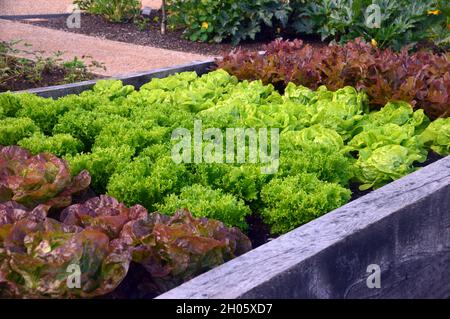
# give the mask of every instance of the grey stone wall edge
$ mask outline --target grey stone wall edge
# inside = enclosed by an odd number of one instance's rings
[[[153,78],[161,78],[181,72],[191,71],[195,71],[200,75],[209,71],[214,65],[214,60],[207,60],[203,61],[195,61],[191,63],[176,66],[172,67],[162,68],[144,72],[138,72],[105,78],[110,79],[122,80],[125,85],[132,85],[138,88],[149,81]],[[19,91],[15,91],[14,93],[32,93],[42,97],[51,98],[59,98],[71,94],[78,94],[84,91],[92,88],[99,79],[67,84]]]
[[[159,299],[244,298],[448,298],[450,294],[450,222],[450,156],[443,159],[368,194],[243,255],[220,266],[158,297]],[[381,272],[381,289],[369,289],[366,284],[367,268],[371,264],[379,264]]]

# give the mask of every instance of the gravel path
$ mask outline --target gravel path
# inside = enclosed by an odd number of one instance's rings
[[[48,14],[67,13],[70,9],[73,0],[0,0],[0,15],[21,15],[44,14]],[[161,5],[161,0],[141,0],[143,6],[147,6],[153,8],[159,8]]]
[[[84,55],[89,55],[95,60],[104,63],[107,69],[106,71],[100,70],[97,74],[106,76],[110,76],[142,71],[146,71],[158,68],[166,67],[189,63],[190,62],[210,59],[213,57],[204,55],[180,52],[145,46],[136,45],[77,34],[35,26],[27,24],[0,19],[0,40],[7,41],[21,39],[25,42],[31,44],[34,50],[40,50],[45,51],[47,55],[57,51],[65,52],[64,59],[71,59],[76,56],[80,57]]]

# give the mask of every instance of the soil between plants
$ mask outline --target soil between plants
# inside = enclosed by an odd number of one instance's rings
[[[50,69],[44,70],[40,75],[40,79],[37,81],[31,80],[27,78],[27,74],[20,74],[12,76],[4,81],[0,83],[0,92],[13,91],[17,91],[51,86],[63,84],[67,84],[69,82],[64,79],[68,75],[68,71],[62,67],[55,66]],[[88,80],[100,78],[92,74],[86,74],[84,80]],[[33,68],[34,63],[28,60],[29,68]],[[14,66],[10,66],[10,67],[14,69]]]
[[[160,23],[154,19],[157,17],[160,21],[160,11],[153,10],[149,18],[149,22],[145,31],[140,31],[136,25],[132,22],[120,23],[113,23],[106,21],[103,17],[84,13],[81,16],[81,28],[68,28],[66,22],[66,17],[62,16],[52,18],[35,20],[18,20],[21,22],[49,28],[93,36],[110,40],[124,42],[138,45],[149,46],[171,50],[207,55],[218,56],[233,49],[233,46],[229,43],[211,43],[193,42],[183,38],[183,30],[167,30],[166,35],[162,35],[160,31]],[[263,50],[263,46],[276,38],[276,35],[271,34],[269,30],[261,33],[255,40],[242,42],[237,46],[244,49],[255,50]],[[305,42],[314,46],[324,46],[327,44],[313,38],[301,39]],[[289,35],[282,35],[285,38],[289,38]]]

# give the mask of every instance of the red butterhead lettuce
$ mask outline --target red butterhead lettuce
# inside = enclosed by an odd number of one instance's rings
[[[85,189],[90,185],[90,174],[86,171],[82,171],[76,176],[72,178],[70,172],[67,162],[51,154],[45,153],[33,156],[27,151],[17,146],[10,146],[4,147],[0,146],[0,201],[7,201],[11,200],[30,208],[43,204],[54,207],[65,207],[71,204],[72,199],[72,195]]]

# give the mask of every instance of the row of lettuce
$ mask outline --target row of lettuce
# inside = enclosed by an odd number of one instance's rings
[[[137,90],[118,81],[99,81],[92,90],[54,100],[27,94],[0,94],[0,145],[4,145],[0,158],[0,293],[15,296],[93,296],[113,291],[127,274],[130,263],[142,264],[160,289],[169,288],[250,249],[250,242],[236,226],[245,232],[248,228],[247,217],[252,214],[259,214],[274,234],[281,234],[345,204],[351,198],[350,183],[357,182],[363,190],[382,186],[415,170],[415,164],[426,161],[430,149],[443,156],[450,154],[450,118],[441,118],[431,122],[422,109],[415,110],[406,102],[389,102],[382,109],[370,111],[368,95],[348,86],[332,92],[323,86],[315,90],[289,83],[281,94],[271,85],[265,85],[260,81],[241,81],[221,69],[199,77],[193,72],[182,73],[162,79],[154,79]],[[264,174],[259,163],[175,163],[172,157],[172,132],[178,128],[193,130],[195,120],[201,120],[203,128],[280,128],[280,163],[276,174]],[[82,265],[82,289],[68,289],[65,281],[68,264]],[[72,207],[72,195],[90,186],[98,194],[109,194]],[[59,218],[47,217],[48,210],[65,207]]]
[[[257,51],[247,50],[236,50],[224,55],[223,59],[217,61],[218,66],[233,75],[237,76],[239,80],[261,80],[265,84],[273,84],[277,89],[282,90],[291,82],[297,85],[302,85],[314,90],[323,85],[333,91],[347,86],[351,86],[367,93],[370,106],[380,108],[390,101],[395,100],[406,101],[416,108],[423,108],[429,118],[450,117],[450,56],[448,52],[439,54],[425,51],[409,54],[406,49],[399,52],[395,52],[389,49],[379,49],[361,39],[349,42],[344,45],[331,45],[324,47],[312,46],[304,43],[300,40],[286,41],[279,39],[267,45],[263,54]]]

